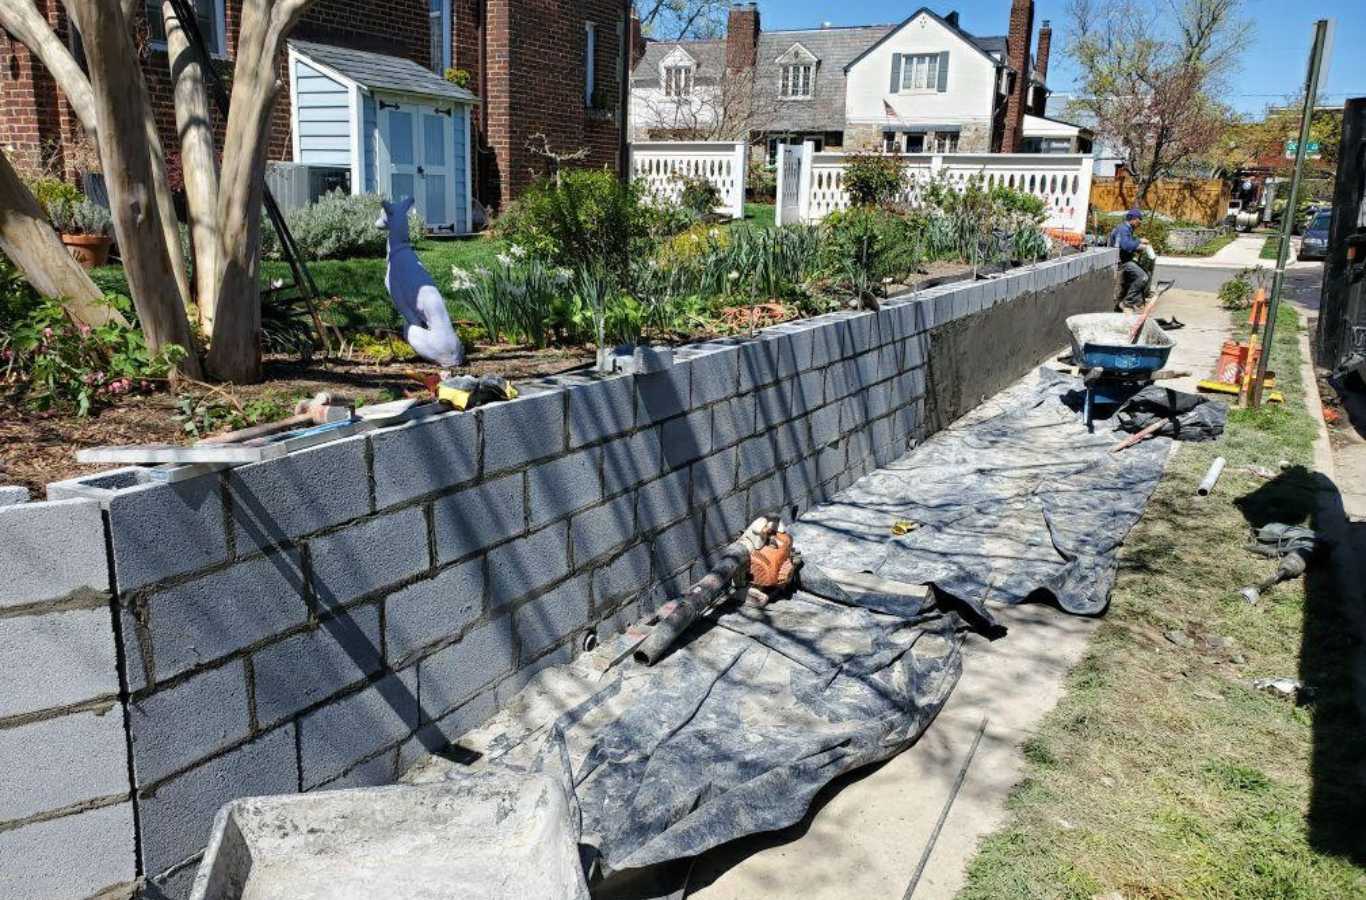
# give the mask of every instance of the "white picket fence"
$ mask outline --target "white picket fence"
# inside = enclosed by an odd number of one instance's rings
[[[630,144],[629,171],[633,180],[643,182],[658,202],[678,204],[683,186],[678,176],[705,178],[719,190],[723,202],[714,211],[738,219],[743,219],[749,144],[741,142],[634,142]]]
[[[917,154],[900,156],[908,172],[907,186],[900,200],[911,207],[919,206],[925,186],[938,178],[960,188],[973,176],[981,176],[988,187],[1003,185],[1038,196],[1044,201],[1047,215],[1044,227],[1081,234],[1085,232],[1094,161],[1090,156],[1054,154],[959,154]],[[817,223],[833,212],[849,208],[850,198],[843,184],[847,153],[816,152],[811,142],[801,147],[781,146],[778,167],[778,224]]]

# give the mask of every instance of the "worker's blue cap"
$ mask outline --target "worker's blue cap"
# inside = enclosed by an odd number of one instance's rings
[[[1126,220],[1139,219],[1143,218],[1141,210],[1135,208],[1128,211],[1125,216]]]

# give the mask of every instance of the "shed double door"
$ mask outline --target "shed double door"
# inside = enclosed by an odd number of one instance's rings
[[[429,229],[452,229],[456,220],[455,204],[454,137],[454,106],[393,99],[381,99],[379,128],[381,139],[380,164],[385,176],[381,181],[381,190],[395,201],[410,196],[415,199],[415,208]]]

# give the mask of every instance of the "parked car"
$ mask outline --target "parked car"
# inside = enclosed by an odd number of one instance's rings
[[[1301,260],[1314,259],[1322,259],[1326,257],[1328,248],[1329,231],[1332,219],[1332,210],[1324,208],[1317,211],[1305,229],[1297,258]]]

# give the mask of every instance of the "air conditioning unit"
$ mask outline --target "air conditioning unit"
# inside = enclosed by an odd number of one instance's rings
[[[310,195],[311,167],[306,164],[286,162],[268,162],[266,173],[266,184],[281,209],[286,211],[301,208],[309,204],[313,199]]]

